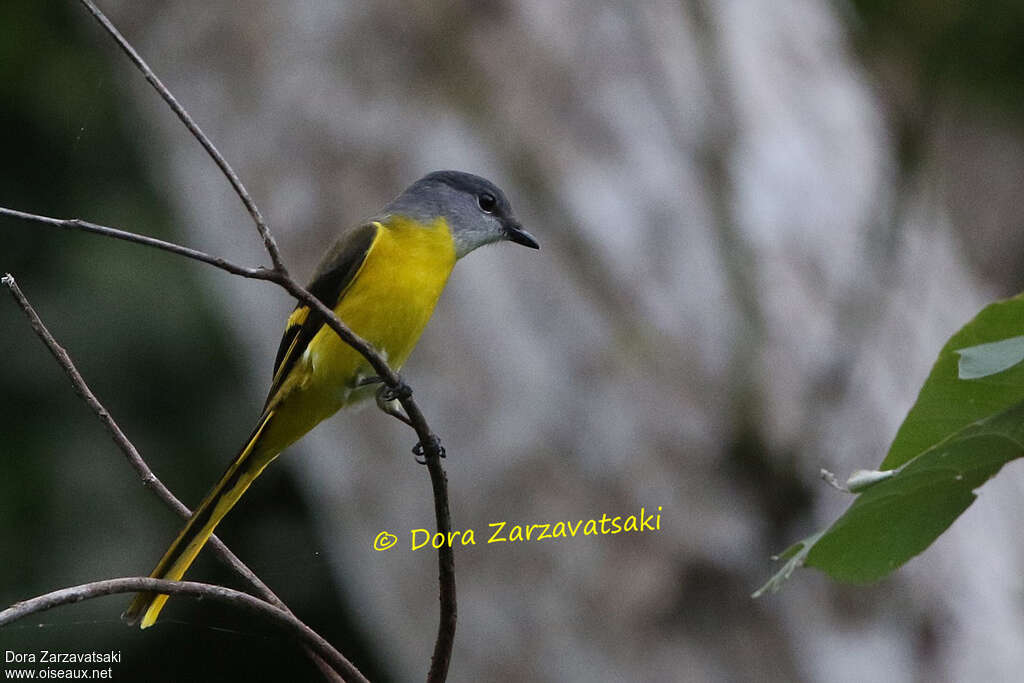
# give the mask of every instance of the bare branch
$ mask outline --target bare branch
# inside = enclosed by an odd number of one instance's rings
[[[206,135],[202,131],[192,118],[150,68],[132,46],[91,0],[79,0],[116,42],[191,133],[207,152],[226,177],[254,221],[275,269],[283,272],[285,269],[276,242],[270,233],[260,212],[235,172]]]
[[[368,682],[366,678],[342,655],[322,637],[289,612],[246,593],[215,585],[185,581],[173,581],[143,577],[124,577],[83,584],[55,591],[17,603],[0,612],[0,627],[30,615],[51,609],[55,607],[113,594],[141,592],[149,591],[170,594],[180,594],[198,598],[208,598],[247,610],[265,619],[325,660],[348,681]]]
[[[212,143],[135,50],[91,0],[79,0],[113,38],[208,153],[227,178],[253,219],[273,264],[273,271],[266,271],[258,277],[278,283],[296,298],[320,313],[339,337],[363,355],[386,384],[393,389],[399,390],[399,400],[419,438],[419,444],[430,472],[435,499],[435,513],[438,532],[448,535],[451,528],[446,476],[440,461],[444,454],[440,441],[430,428],[422,412],[412,398],[412,392],[371,345],[353,332],[326,306],[291,278],[281,258],[275,241],[256,206],[234,171]],[[438,555],[441,610],[437,638],[427,681],[442,681],[446,679],[454,637],[457,613],[455,599],[454,558],[452,549],[443,543]],[[222,267],[207,258],[198,260]],[[248,277],[256,276],[239,272]]]
[[[275,241],[260,212],[232,168],[183,107],[131,45],[91,0],[79,0],[111,36],[203,147],[224,174],[251,215],[273,263],[273,270],[252,269],[234,265],[190,249],[157,240],[151,245],[202,261],[240,275],[277,282],[299,300],[317,310],[323,315],[330,327],[348,344],[363,355],[386,384],[393,388],[404,386],[398,374],[392,370],[373,346],[350,330],[334,313],[290,276],[281,258]],[[440,447],[432,447],[437,441],[436,435],[431,432],[421,412],[410,397],[406,396],[401,401],[415,428],[426,451],[426,457],[440,456]],[[146,244],[145,240],[132,239],[123,231],[73,220],[57,227],[72,227],[78,223],[84,229]],[[10,215],[29,219],[28,214],[4,210]]]
[[[32,328],[47,347],[69,378],[76,392],[96,415],[143,482],[162,501],[184,519],[189,519],[191,512],[156,476],[145,462],[140,454],[109,413],[92,392],[80,374],[66,351],[54,338],[27,299],[11,274],[5,274],[0,281],[7,286],[16,302],[26,315]],[[210,543],[216,554],[266,600],[283,608],[284,603],[236,556],[215,536],[211,536]]]
[[[62,219],[33,214],[11,209],[0,207],[0,215],[68,230],[79,230],[127,241],[152,247],[212,265],[229,273],[248,278],[274,281],[280,276],[275,271],[262,268],[251,268],[238,265],[194,249],[155,238],[101,225],[78,219]]]
[[[21,290],[13,276],[9,273],[0,278],[0,282],[8,287],[13,297],[28,319],[31,326],[68,376],[76,392],[95,413],[147,488],[154,492],[160,500],[186,520],[191,516],[191,511],[157,478],[134,446],[90,389],[64,348],[56,341]],[[212,535],[208,542],[215,555],[238,575],[264,600],[282,610],[290,612],[286,604],[216,536]],[[321,658],[306,648],[314,661],[328,679],[338,680],[338,673],[328,667]]]
[[[428,683],[439,683],[446,680],[453,648],[457,617],[456,586],[454,568],[454,554],[451,544],[443,543],[438,550],[439,582],[439,597],[440,609],[438,630],[427,679]],[[438,531],[448,538],[451,530],[451,519],[448,505],[447,478],[437,454],[426,457],[426,462],[431,478],[434,495],[436,523]]]
[[[446,680],[452,651],[457,620],[457,606],[453,548],[447,543],[438,548],[440,614],[435,646],[427,679],[428,683],[435,683]],[[434,497],[436,525],[437,531],[447,537],[452,529],[448,498],[446,474],[440,460],[444,453],[438,437],[433,433],[418,406],[412,398],[411,390],[399,393],[399,400],[417,434],[431,480]],[[394,388],[405,387],[400,377],[386,364],[373,347],[353,333],[321,302],[295,283],[290,277],[286,276],[280,284],[298,299],[324,316],[326,322],[343,340],[362,354],[387,385]]]

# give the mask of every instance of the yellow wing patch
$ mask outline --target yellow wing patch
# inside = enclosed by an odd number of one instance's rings
[[[301,326],[307,318],[309,313],[309,308],[306,306],[301,306],[296,308],[288,318],[285,328],[286,331],[295,326]]]

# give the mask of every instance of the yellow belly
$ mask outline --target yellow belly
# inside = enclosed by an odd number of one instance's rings
[[[442,219],[427,227],[404,219],[393,219],[382,226],[361,267],[334,310],[343,322],[382,353],[390,366],[397,370],[404,364],[430,318],[455,262],[455,251],[448,225]],[[274,416],[261,440],[260,451],[275,455],[339,409],[373,394],[375,387],[357,387],[359,380],[375,374],[364,358],[341,340],[334,331],[324,326],[310,342],[302,357],[292,369],[273,410]]]

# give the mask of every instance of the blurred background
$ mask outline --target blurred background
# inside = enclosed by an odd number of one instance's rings
[[[460,622],[451,670],[452,681],[1012,681],[1024,671],[1024,477],[1016,464],[985,486],[981,498],[933,547],[877,586],[848,588],[803,570],[779,594],[753,601],[749,595],[775,570],[768,556],[831,522],[851,501],[818,480],[823,466],[841,476],[878,465],[944,340],[989,301],[1024,289],[1024,2],[746,0],[662,2],[509,1],[405,3],[104,0],[100,3],[230,160],[263,210],[294,273],[305,279],[339,228],[357,223],[428,170],[455,168],[484,174],[504,188],[542,251],[493,246],[461,262],[405,374],[446,448],[454,527],[477,530],[477,547],[456,548]],[[165,483],[188,504],[197,503],[245,438],[260,408],[289,301],[283,291],[137,246],[0,218],[0,272],[11,272],[96,392]],[[89,220],[180,242],[247,265],[268,262],[247,215],[209,159],[78,3],[8,0],[0,7],[0,207]],[[419,680],[427,670],[437,622],[436,554],[408,549],[409,529],[434,526],[428,476],[410,455],[413,433],[371,407],[324,423],[268,470],[218,533],[294,610],[375,680]],[[7,296],[0,295],[0,603],[91,580],[149,573],[181,522],[142,486]],[[0,631],[2,650],[123,651],[114,680],[316,680],[316,672],[292,644],[253,619],[218,606],[174,598],[156,628],[141,634],[118,623],[127,595],[54,610]],[[662,507],[660,532],[499,545],[481,543],[489,522],[527,523],[634,514]],[[189,577],[240,585],[204,555]],[[371,544],[382,529],[399,534],[399,545],[381,554]]]

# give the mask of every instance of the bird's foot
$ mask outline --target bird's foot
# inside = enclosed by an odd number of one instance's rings
[[[383,412],[399,420],[412,427],[411,422],[400,406],[396,402],[411,396],[413,392],[410,386],[399,377],[398,383],[393,387],[386,384],[384,378],[377,376],[361,377],[356,383],[357,388],[376,384],[381,384],[375,396],[377,406]]]
[[[378,393],[381,400],[388,401],[401,400],[411,397],[413,393],[412,388],[399,377],[398,383],[394,386],[385,385],[381,387]]]
[[[397,396],[394,395],[394,390],[386,385],[382,385],[376,393],[376,402],[379,409],[385,413],[400,420],[407,425],[413,426],[410,420],[404,411],[401,405],[397,403]],[[407,385],[402,384],[401,386],[408,388]],[[409,394],[412,394],[410,389]]]
[[[426,448],[422,442],[417,443],[412,449],[416,462],[422,465],[427,463],[427,454],[429,450],[437,453],[438,457],[442,458],[446,457],[446,452],[438,436],[430,433],[429,444]]]
[[[393,386],[386,384],[386,380],[379,376],[375,375],[361,378],[356,382],[356,387],[362,387],[374,384],[382,384],[378,391],[378,401],[388,401],[399,400],[411,397],[413,393],[412,388],[399,377],[397,383]]]

